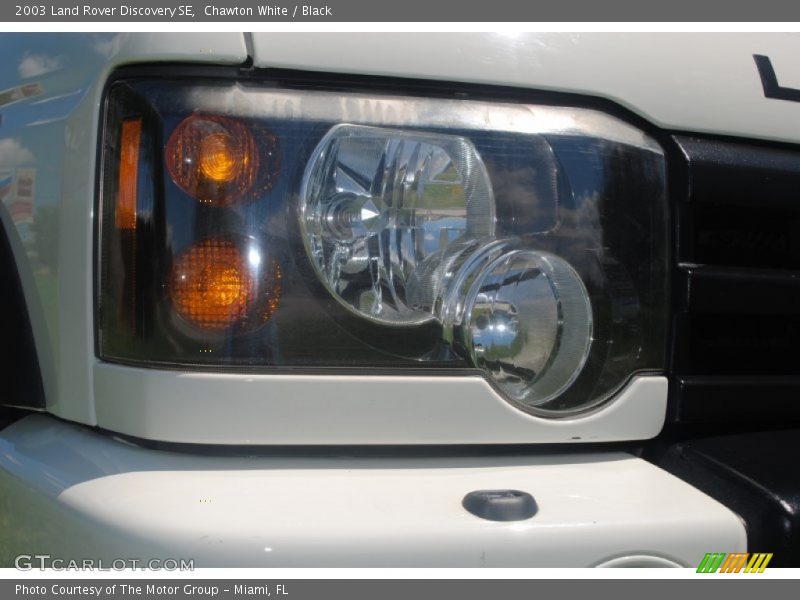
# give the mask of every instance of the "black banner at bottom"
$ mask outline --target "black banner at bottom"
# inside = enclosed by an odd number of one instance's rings
[[[653,579],[649,578],[581,580],[535,579],[424,579],[386,580],[379,579],[243,580],[229,579],[211,580],[179,579],[125,580],[102,578],[94,580],[48,579],[0,580],[0,598],[20,600],[138,599],[205,600],[263,599],[278,600],[416,600],[451,598],[466,600],[557,598],[601,598],[637,597],[652,600],[670,600],[710,594],[725,594],[726,600],[745,599],[752,600],[755,594],[787,594],[797,586],[794,580],[769,577],[706,574],[688,579]]]

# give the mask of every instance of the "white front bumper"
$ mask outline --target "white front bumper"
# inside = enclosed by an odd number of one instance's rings
[[[732,512],[692,487],[643,460],[622,452],[570,453],[531,451],[527,455],[463,456],[341,456],[303,455],[298,448],[285,455],[267,451],[258,456],[225,456],[150,450],[44,416],[30,416],[0,432],[0,505],[9,508],[0,522],[1,566],[11,566],[15,554],[46,554],[61,558],[144,559],[155,557],[194,559],[196,566],[490,566],[592,566],[622,555],[653,555],[694,567],[708,551],[745,551],[746,537],[742,523]],[[460,505],[464,495],[473,490],[509,488],[533,494],[540,510],[532,519],[516,522],[490,522],[471,515]]]

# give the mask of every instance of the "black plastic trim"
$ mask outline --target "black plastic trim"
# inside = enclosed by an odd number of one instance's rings
[[[800,567],[800,480],[797,476],[800,459],[800,430],[783,430],[726,436],[683,442],[671,446],[656,464],[699,489],[737,513],[746,525],[749,551],[775,553],[770,566],[781,567]]]
[[[672,346],[670,361],[670,399],[667,420],[684,426],[737,430],[785,427],[800,423],[800,372],[797,368],[800,351],[796,341],[800,326],[800,149],[794,145],[676,132],[674,140],[681,153],[672,176],[679,184],[673,188],[674,235]]]
[[[771,424],[783,427],[800,425],[800,376],[722,376],[700,375],[695,376],[677,375],[672,381],[668,419],[675,422],[712,425],[735,424],[746,424],[751,428]]]
[[[756,145],[747,140],[724,140],[679,134],[675,139],[688,164],[688,202],[736,204],[753,207],[760,211],[770,208],[783,207],[800,211],[797,191],[800,186],[800,152],[795,148]]]
[[[704,265],[680,264],[677,271],[681,284],[675,287],[683,293],[676,309],[696,313],[754,315],[800,315],[800,271],[790,271],[771,269],[720,267]]]

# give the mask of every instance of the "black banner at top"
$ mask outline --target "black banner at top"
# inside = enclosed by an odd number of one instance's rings
[[[304,3],[287,2],[283,0],[129,0],[47,0],[43,2],[13,1],[0,4],[0,21],[7,23],[22,22],[176,22],[355,22],[703,22],[800,22],[800,3],[790,0],[597,0],[522,1],[518,0],[454,0],[434,2],[427,0],[403,0],[399,2],[377,2],[373,0],[308,0]]]

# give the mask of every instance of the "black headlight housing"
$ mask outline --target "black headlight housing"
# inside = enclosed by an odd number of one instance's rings
[[[127,78],[118,78],[108,87],[101,153],[102,168],[98,226],[98,355],[102,360],[158,368],[280,370],[432,370],[461,374],[481,372],[518,408],[547,416],[570,415],[605,403],[634,373],[663,371],[665,362],[667,258],[665,158],[659,145],[632,125],[599,111],[518,102],[432,97],[357,89],[310,89],[263,78]]]

